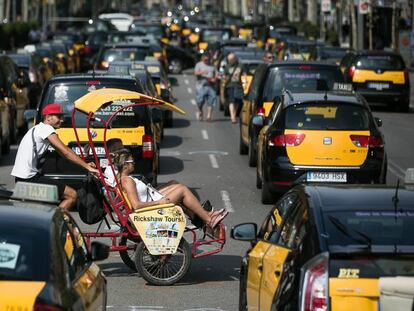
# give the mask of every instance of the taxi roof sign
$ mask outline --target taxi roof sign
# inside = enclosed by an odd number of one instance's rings
[[[351,83],[346,83],[334,82],[333,86],[333,90],[336,91],[340,91],[351,92],[353,91],[353,87]]]
[[[408,168],[406,171],[405,175],[404,182],[406,186],[414,187],[414,168]]]
[[[47,203],[59,203],[58,190],[56,185],[43,184],[24,182],[17,182],[11,199],[26,200],[31,201],[35,201]]]

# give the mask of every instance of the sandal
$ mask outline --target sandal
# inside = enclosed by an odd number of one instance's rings
[[[199,112],[197,118],[199,121],[203,121],[203,113],[201,112]]]
[[[212,229],[213,229],[230,213],[227,211],[222,212],[224,213],[217,213],[216,215],[212,215],[210,220],[208,224],[206,225]]]

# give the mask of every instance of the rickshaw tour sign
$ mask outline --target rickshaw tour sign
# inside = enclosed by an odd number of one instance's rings
[[[168,207],[156,207],[135,212],[128,216],[133,223],[149,252],[153,255],[162,255],[175,253],[181,240],[186,224],[186,219],[180,206],[170,206]]]

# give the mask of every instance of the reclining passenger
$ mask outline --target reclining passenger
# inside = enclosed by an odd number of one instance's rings
[[[135,162],[129,150],[124,149],[113,154],[114,162],[114,166],[116,169],[116,173],[122,189],[134,210],[138,210],[145,207],[161,204],[166,204],[170,203],[179,204],[193,213],[201,219],[205,225],[213,229],[228,215],[228,211],[222,210],[210,212],[205,211],[198,200],[194,195],[189,188],[179,183],[169,183],[158,188],[159,195],[153,200],[150,188],[142,181],[129,175],[134,171]]]

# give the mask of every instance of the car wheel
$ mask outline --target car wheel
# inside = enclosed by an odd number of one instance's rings
[[[170,128],[173,127],[173,117],[172,112],[168,111],[166,111],[164,123],[164,127]]]
[[[256,185],[257,189],[261,189],[262,187],[262,180],[259,173],[258,167],[257,165],[256,172]]]
[[[1,149],[1,153],[4,154],[8,154],[10,151],[10,138],[9,136],[6,140],[2,141]]]
[[[119,254],[122,260],[125,264],[127,266],[132,270],[137,271],[135,264],[134,257],[135,249],[136,251],[137,242],[127,238],[126,236],[122,236],[119,242],[119,246],[123,246],[128,245],[133,247],[133,249],[124,251],[119,251]]]
[[[169,69],[170,73],[176,74],[180,74],[182,72],[183,68],[183,64],[181,60],[179,59],[174,59],[169,62]]]
[[[408,112],[410,111],[409,104],[409,98],[408,100],[404,100],[398,103],[395,107],[396,112]]]
[[[248,163],[250,167],[255,167],[257,164],[257,154],[256,149],[254,144],[254,140],[250,138],[249,142],[248,151]]]
[[[240,279],[239,292],[239,311],[247,311],[247,297],[245,280]]]
[[[262,175],[262,179],[261,186],[262,184],[261,191],[261,200],[262,204],[269,204],[273,203],[273,195],[270,190],[268,183],[265,179],[263,173]]]
[[[239,153],[240,155],[244,155],[248,153],[248,148],[244,143],[242,139],[241,126],[241,121],[240,123],[240,133],[239,137],[240,135],[239,142]]]

